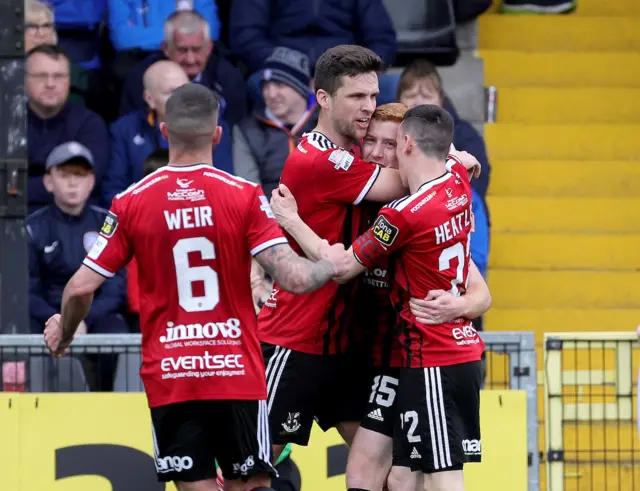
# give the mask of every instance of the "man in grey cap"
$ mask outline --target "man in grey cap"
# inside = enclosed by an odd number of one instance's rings
[[[53,194],[54,203],[38,210],[27,218],[27,229],[29,237],[29,305],[32,333],[42,333],[47,319],[60,310],[63,289],[67,282],[79,267],[98,235],[108,211],[87,203],[95,184],[94,158],[91,152],[83,145],[77,142],[67,142],[54,148],[46,159],[44,181],[45,190]],[[108,280],[97,294],[92,309],[81,325],[80,333],[122,333],[129,331],[121,313],[125,307],[126,281],[123,271]],[[93,390],[112,390],[117,358],[113,355],[89,355],[83,359],[88,382]]]

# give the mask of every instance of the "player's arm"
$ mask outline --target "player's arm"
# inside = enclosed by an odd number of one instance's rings
[[[60,323],[62,332],[62,336],[61,340],[62,344],[66,344],[70,343],[80,323],[87,315],[91,307],[93,300],[94,294],[102,285],[107,278],[97,273],[85,265],[81,265],[77,272],[74,274],[65,287],[63,292],[61,308],[61,319]]]
[[[341,283],[346,282],[364,271],[377,265],[384,259],[407,243],[411,237],[411,228],[400,213],[395,208],[383,208],[373,224],[366,232],[356,239],[349,249],[347,261],[341,265],[342,272],[334,279]]]
[[[278,224],[296,241],[308,258],[315,262],[323,259],[323,247],[329,244],[319,237],[302,219],[298,214],[297,203],[289,188],[285,184],[280,184],[279,188],[274,189],[272,193],[270,205]]]
[[[410,303],[411,313],[416,316],[417,322],[428,325],[436,325],[462,317],[469,319],[474,319],[486,313],[490,307],[492,300],[490,292],[487,284],[473,261],[470,260],[468,286],[464,295],[458,296],[442,290],[431,290],[425,299],[411,298]]]
[[[268,274],[277,282],[280,287],[294,294],[305,294],[316,290],[331,280],[333,276],[340,272],[336,263],[344,253],[344,249],[341,245],[342,252],[338,251],[339,257],[334,253],[329,252],[329,257],[315,263],[305,258],[298,256],[288,244],[277,244],[258,253],[255,258]],[[330,258],[333,253],[337,260],[333,262]]]
[[[402,183],[399,171],[395,169],[385,168],[381,168],[378,177],[366,195],[364,199],[368,201],[383,203],[388,203],[406,195],[408,190]]]

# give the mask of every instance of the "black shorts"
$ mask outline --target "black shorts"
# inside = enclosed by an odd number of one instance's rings
[[[215,479],[217,461],[226,480],[246,480],[259,473],[276,474],[271,462],[271,452],[266,401],[214,401],[190,401],[151,408],[151,412],[155,463],[159,481],[164,482],[175,481],[192,482],[209,479]]]
[[[481,362],[477,361],[463,364],[430,368],[403,368],[400,373],[397,406],[398,416],[394,425],[393,444],[393,465],[407,467],[414,471],[429,473],[451,470],[462,469],[463,464],[481,461],[480,403]]]
[[[397,394],[399,383],[399,378],[402,368],[375,368],[369,382],[369,395],[363,418],[361,423],[361,427],[392,438],[393,436],[394,425],[397,418]]]
[[[268,394],[267,402],[272,443],[280,445],[291,443],[307,446],[314,420],[325,431],[345,419],[341,405],[340,394],[343,390],[343,376],[348,365],[346,355],[313,355],[273,345],[263,343],[262,347],[266,369],[267,388]]]

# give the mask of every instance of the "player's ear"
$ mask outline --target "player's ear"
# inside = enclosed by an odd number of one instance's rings
[[[165,122],[160,122],[160,123],[159,127],[162,135],[165,140],[168,141],[168,133],[167,126]]]
[[[404,154],[410,154],[413,146],[413,142],[411,137],[407,134],[405,134],[403,140],[403,148],[402,150]]]
[[[223,130],[221,126],[216,126],[216,128],[213,134],[212,138],[212,142],[215,146],[216,145],[220,142],[222,136],[222,132]]]
[[[316,93],[316,100],[318,104],[319,104],[321,108],[325,109],[329,107],[329,101],[331,97],[325,90],[321,89],[319,89]]]

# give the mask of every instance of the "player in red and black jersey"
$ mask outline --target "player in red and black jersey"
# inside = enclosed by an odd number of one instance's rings
[[[377,73],[381,67],[381,59],[368,49],[357,46],[345,45],[330,49],[319,58],[315,70],[315,90],[320,110],[318,126],[311,132],[304,135],[295,150],[286,161],[281,178],[296,198],[301,216],[320,237],[333,243],[350,244],[357,235],[359,212],[356,206],[364,200],[387,202],[405,193],[397,170],[385,169],[360,159],[353,143],[364,137],[375,108],[378,91]],[[350,303],[345,301],[353,295],[355,283],[343,286],[332,282],[311,294],[298,296],[283,291],[276,280],[269,299],[265,303],[257,319],[266,363],[269,417],[276,456],[286,443],[307,444],[314,418],[324,430],[335,425],[349,443],[354,431],[339,423],[359,420],[359,415],[336,414],[334,394],[346,369],[346,352],[350,331]],[[299,245],[291,241],[293,249],[301,253]]]
[[[424,105],[408,111],[398,133],[398,156],[400,173],[411,194],[384,207],[372,227],[356,240],[344,259],[342,282],[388,258],[394,265],[392,301],[399,312],[399,339],[403,347],[403,367],[400,372],[397,395],[397,414],[393,434],[393,476],[399,490],[414,490],[418,482],[418,471],[424,474],[427,489],[464,490],[462,468],[466,462],[480,461],[481,447],[479,416],[479,396],[481,376],[480,358],[485,346],[467,317],[428,326],[418,323],[410,308],[410,297],[422,298],[431,291],[446,290],[456,295],[461,295],[468,286],[470,265],[469,249],[471,225],[471,189],[465,168],[456,161],[446,161],[453,134],[453,120],[447,112],[436,106]]]
[[[217,491],[215,461],[220,464],[228,490],[268,489],[272,471],[265,373],[249,281],[251,256],[284,288],[303,295],[324,285],[336,271],[329,260],[314,263],[297,255],[287,243],[259,186],[213,168],[211,159],[212,145],[218,142],[222,131],[217,125],[218,101],[211,92],[199,84],[188,84],[173,92],[166,105],[166,118],[160,129],[169,142],[170,163],[116,196],[96,243],[64,290],[61,315],[52,316],[45,330],[45,341],[54,355],[62,355],[90,307],[93,295],[103,282],[135,257],[139,267],[140,320],[142,336],[142,376],[151,412],[156,468],[160,481],[175,481],[179,490]],[[342,256],[342,246],[336,246],[336,253]]]
[[[388,263],[383,260],[360,276],[361,285],[356,294],[356,321],[359,333],[359,350],[349,352],[350,372],[343,376],[345,390],[337,395],[339,405],[352,404],[359,399],[363,401],[359,414],[363,420],[350,449],[347,471],[347,482],[350,489],[379,489],[384,482],[391,466],[392,441],[398,373],[402,364],[402,347],[396,334],[397,313],[390,300]],[[407,108],[401,104],[387,104],[376,109],[363,144],[363,157],[383,167],[397,168],[396,143],[397,132]],[[455,297],[449,292],[434,295],[430,292],[428,302],[413,300],[419,306],[418,315],[425,306],[429,315],[423,322],[433,323],[435,319],[451,320],[464,315],[473,316],[475,312],[483,312],[490,292],[479,274],[470,278],[469,287],[463,296]],[[322,241],[299,217],[295,200],[284,185],[271,195],[273,211],[280,224],[291,233],[309,257],[316,259]],[[362,203],[364,232],[374,223],[381,206],[374,203]],[[364,396],[360,394],[359,385],[365,390]],[[453,309],[442,310],[445,304]],[[362,349],[368,356],[362,356]],[[357,376],[364,372],[364,377]]]

